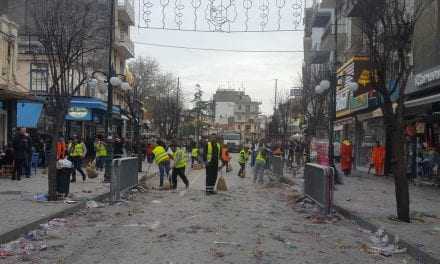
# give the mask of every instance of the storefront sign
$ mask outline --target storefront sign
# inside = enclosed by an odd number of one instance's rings
[[[92,117],[90,109],[82,107],[70,107],[67,114],[65,119],[69,120],[80,121],[91,121],[92,119]]]
[[[415,83],[417,87],[420,87],[431,82],[438,80],[440,80],[440,66],[439,66],[426,72],[420,73],[415,76]]]
[[[361,110],[364,109],[368,108],[368,93],[365,93],[355,97],[352,97],[350,103],[350,107],[351,111]]]
[[[338,91],[336,97],[336,111],[340,111],[344,110],[348,108],[348,104],[349,92],[348,90],[341,90],[343,91]]]
[[[416,125],[416,133],[419,134],[424,134],[425,132],[425,123],[421,122],[417,122]]]

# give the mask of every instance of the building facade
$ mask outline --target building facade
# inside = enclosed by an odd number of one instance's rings
[[[87,62],[89,75],[97,71],[108,74],[109,64],[112,64],[113,76],[127,75],[126,68],[126,61],[134,56],[134,46],[130,34],[130,27],[134,25],[135,21],[133,0],[115,0],[114,11],[111,10],[111,1],[96,1],[93,14],[96,18],[93,26],[101,29],[94,40],[100,48],[89,54],[85,59]],[[16,0],[12,1],[2,0],[2,4],[8,15],[18,23],[18,48],[16,80],[19,86],[28,91],[33,95],[43,98],[47,95],[51,80],[50,75],[50,69],[40,43],[32,27],[30,12],[32,0]],[[89,141],[93,141],[96,135],[103,135],[104,131],[107,106],[107,89],[106,76],[99,73],[94,76],[98,82],[96,87],[83,85],[80,90],[72,99],[70,108],[66,117],[65,135],[69,137],[75,134]],[[127,100],[127,92],[118,87],[114,87],[113,100],[114,107],[113,130],[116,136],[126,137],[131,118]],[[35,124],[29,124],[28,128],[37,128],[38,133],[44,133],[50,121],[44,113],[45,110]],[[114,19],[113,46],[109,47],[109,28],[111,12],[114,12]],[[112,54],[109,62],[109,48]],[[20,126],[21,121],[19,119],[16,126]]]
[[[261,137],[261,131],[259,122],[257,121],[260,114],[260,109],[261,102],[252,101],[251,97],[242,91],[240,91],[229,89],[218,89],[213,97],[213,102],[215,106],[214,115],[214,124],[215,130],[220,133],[223,132],[237,132],[241,133],[243,142],[249,142],[257,140]]]

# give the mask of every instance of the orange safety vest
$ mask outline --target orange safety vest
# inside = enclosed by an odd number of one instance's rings
[[[229,152],[227,147],[223,147],[221,150],[221,157],[223,161],[230,161],[231,158],[230,157]]]

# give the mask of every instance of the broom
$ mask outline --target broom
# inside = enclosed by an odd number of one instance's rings
[[[221,170],[221,176],[217,179],[216,186],[216,190],[219,192],[223,192],[228,190],[227,187],[225,178],[223,176],[223,170]]]

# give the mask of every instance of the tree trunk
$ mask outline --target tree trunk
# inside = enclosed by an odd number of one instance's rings
[[[57,185],[56,176],[57,172],[56,165],[57,160],[56,159],[56,148],[57,140],[61,133],[64,127],[64,115],[65,117],[64,111],[59,111],[63,114],[58,113],[51,119],[55,121],[54,122],[49,130],[52,145],[51,148],[52,151],[49,153],[48,162],[48,200],[53,201],[57,200]]]
[[[387,122],[384,122],[385,132],[385,148],[386,150],[385,155],[384,170],[384,174],[387,175],[391,175],[392,173],[393,150],[393,126]]]
[[[395,189],[396,200],[397,206],[397,215],[399,220],[410,223],[410,211],[409,190],[408,179],[406,173],[406,165],[405,140],[405,136],[403,128],[399,123],[396,127],[394,135],[394,143],[395,157],[396,161],[394,165]]]
[[[389,99],[384,104],[382,108],[384,115],[384,119],[386,130],[390,131],[390,135],[387,139],[387,144],[391,144],[390,151],[387,150],[386,156],[389,157],[391,166],[395,181],[395,193],[397,209],[397,216],[399,220],[406,222],[410,222],[409,211],[410,213],[409,202],[409,187],[406,172],[405,132],[403,124],[403,112],[398,109],[396,114],[394,114],[393,104]]]

